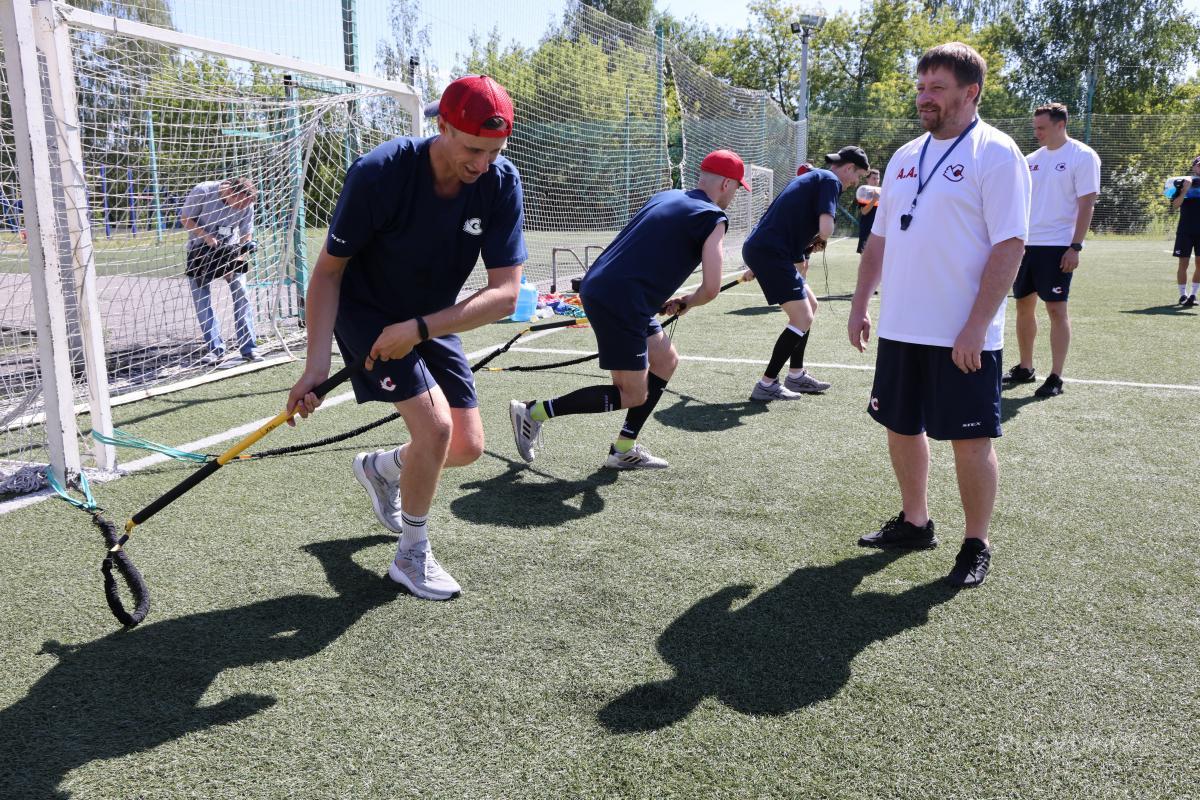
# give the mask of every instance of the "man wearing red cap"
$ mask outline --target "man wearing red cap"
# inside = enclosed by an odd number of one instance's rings
[[[740,186],[748,189],[742,159],[729,150],[718,150],[704,158],[696,188],[688,192],[672,189],[657,193],[644,205],[602,253],[581,282],[580,296],[597,341],[600,368],[611,371],[612,384],[589,386],[548,401],[510,402],[510,413],[517,449],[526,462],[532,462],[538,453],[541,425],[552,417],[628,409],[625,421],[603,466],[616,469],[663,469],[669,464],[636,442],[641,429],[661,397],[678,363],[678,354],[654,315],[681,313],[710,301],[718,294],[722,271],[722,245],[728,222],[725,212]],[[692,293],[670,299],[699,263],[703,265],[701,285]]]
[[[753,388],[750,397],[751,401],[798,400],[803,393],[820,393],[830,388],[830,384],[817,379],[804,368],[803,358],[818,304],[805,285],[806,260],[812,251],[822,249],[833,232],[838,198],[845,185],[856,184],[870,168],[866,153],[858,146],[849,146],[826,156],[827,168],[809,170],[792,180],[771,204],[743,246],[743,260],[756,277],[768,303],[780,305],[790,320],[777,340],[763,375]],[[789,375],[782,385],[777,379],[783,364],[790,360]]]
[[[329,375],[332,337],[347,363],[366,365],[352,379],[357,402],[391,402],[402,416],[410,436],[408,445],[355,456],[355,477],[367,491],[379,521],[401,537],[388,575],[418,597],[443,601],[459,594],[459,585],[431,554],[426,520],[443,466],[469,465],[483,452],[484,436],[472,374],[457,334],[512,314],[527,253],[523,237],[523,194],[517,169],[500,155],[513,128],[513,105],[505,89],[488,76],[468,76],[451,82],[436,107],[439,135],[423,139],[403,137],[391,140],[358,159],[349,169],[307,295],[308,356],[305,371],[288,396],[288,408],[306,418],[321,402],[311,391]],[[459,303],[456,298],[481,254],[487,273],[487,286]]]

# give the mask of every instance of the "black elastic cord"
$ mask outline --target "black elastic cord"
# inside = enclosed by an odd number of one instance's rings
[[[140,572],[133,563],[125,549],[112,551],[120,539],[116,525],[103,517],[99,509],[91,510],[93,524],[100,530],[105,540],[108,551],[101,565],[106,602],[115,618],[124,626],[128,628],[134,627],[144,620],[149,610],[149,591]],[[113,573],[114,566],[124,581],[134,600],[134,609],[131,614],[125,607],[121,599],[118,585]]]

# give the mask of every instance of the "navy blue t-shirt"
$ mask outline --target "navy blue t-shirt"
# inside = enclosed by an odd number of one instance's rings
[[[455,197],[446,199],[436,196],[429,151],[432,140],[403,137],[388,141],[356,160],[348,171],[328,232],[325,248],[330,255],[349,259],[341,284],[338,317],[357,324],[388,325],[452,306],[481,254],[487,269],[522,265],[528,256],[523,237],[523,192],[518,172],[512,163],[500,156],[474,184],[463,184]]]
[[[580,294],[613,310],[628,309],[640,315],[653,316],[701,262],[704,243],[719,223],[728,224],[725,212],[700,189],[685,191],[670,189],[653,195],[601,254],[581,282]]]
[[[792,263],[799,262],[819,229],[819,218],[823,213],[836,217],[837,202],[842,190],[842,183],[830,170],[815,169],[793,179],[775,199],[745,242],[745,247],[783,258]]]

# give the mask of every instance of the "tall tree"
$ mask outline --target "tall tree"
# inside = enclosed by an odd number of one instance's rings
[[[1013,72],[1014,85],[1029,104],[1060,100],[1075,108],[1085,106],[1089,88],[1093,90],[1093,110],[1098,113],[1164,113],[1180,111],[1184,96],[1179,92],[1190,63],[1186,55],[1200,36],[1200,21],[1176,0],[1038,0],[1016,7],[1007,18],[1003,36],[998,40],[1021,66]]]
[[[593,7],[609,16],[627,23],[636,27],[645,28],[649,26],[652,18],[654,6],[653,0],[580,0],[581,4]]]

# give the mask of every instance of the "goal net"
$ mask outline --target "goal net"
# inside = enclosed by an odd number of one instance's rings
[[[267,359],[303,342],[304,292],[339,193],[346,168],[355,157],[387,139],[416,131],[414,96],[407,86],[363,78],[277,58],[261,61],[237,47],[222,55],[203,49],[204,42],[164,31],[160,41],[146,24],[99,31],[96,22],[111,19],[71,10],[65,32],[78,118],[79,165],[58,172],[67,183],[77,174],[82,185],[55,193],[55,216],[85,219],[87,238],[62,236],[57,248],[69,268],[62,271],[71,396],[76,412],[89,409],[89,397],[105,392],[114,404],[160,392],[209,376],[258,366],[237,361],[239,334],[230,282],[219,277],[209,285],[213,315],[230,359],[222,364],[201,363],[209,348],[200,326],[196,286],[185,274],[187,239],[181,213],[186,196],[200,183],[246,177],[256,189],[252,238],[258,248],[246,257],[241,283],[259,350]],[[47,463],[44,396],[39,372],[35,297],[13,141],[13,119],[5,114],[0,147],[0,421],[0,480],[23,462]],[[87,260],[102,333],[105,386],[92,385],[85,370],[82,283],[75,271]],[[85,440],[91,420],[80,417],[78,449],[86,456],[92,445]],[[60,131],[70,123],[48,108],[47,129]],[[71,208],[72,188],[82,189],[87,208]],[[0,85],[7,108],[8,82]]]

